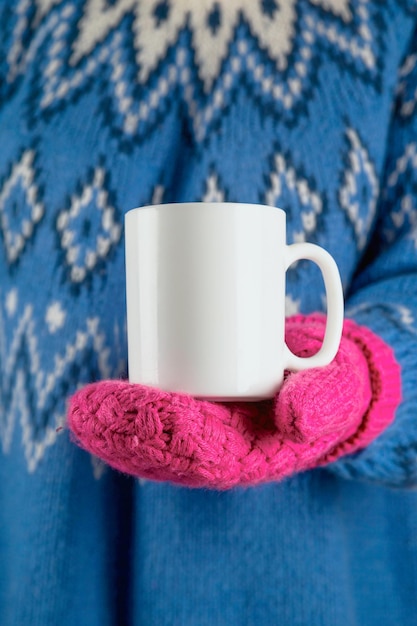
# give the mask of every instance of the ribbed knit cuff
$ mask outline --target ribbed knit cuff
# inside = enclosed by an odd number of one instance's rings
[[[401,386],[401,368],[395,358],[393,350],[378,336],[366,327],[357,324],[351,320],[344,320],[343,335],[351,340],[359,347],[367,361],[371,383],[372,397],[370,404],[357,430],[347,439],[339,444],[322,458],[317,465],[323,465],[336,460],[341,457],[355,452],[365,447],[381,434],[393,421],[395,417],[395,412],[402,399]]]

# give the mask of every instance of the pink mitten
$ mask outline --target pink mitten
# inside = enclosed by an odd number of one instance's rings
[[[366,446],[391,423],[400,400],[400,369],[390,348],[371,331],[346,320],[338,355],[330,365],[287,375],[281,390],[273,399],[255,403],[218,403],[198,400],[189,395],[170,392],[122,381],[105,381],[89,385],[77,392],[71,399],[69,409],[69,426],[78,444],[122,472],[136,476],[188,486],[222,489],[279,480],[294,473],[326,464]],[[325,319],[322,315],[300,316],[287,319],[286,340],[291,350],[300,356],[307,356],[317,351],[324,335]]]

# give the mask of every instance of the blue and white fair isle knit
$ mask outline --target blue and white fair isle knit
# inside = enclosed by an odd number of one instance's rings
[[[0,4],[0,626],[413,626],[417,625],[417,472],[417,34],[417,4],[409,0],[18,0]],[[289,242],[316,241],[335,257],[342,275],[349,316],[370,327],[393,347],[403,373],[403,400],[392,426],[365,450],[324,468],[261,487],[217,493],[129,479],[111,470],[72,444],[65,428],[66,401],[76,388],[88,382],[127,375],[124,279],[123,214],[131,208],[150,203],[202,200],[260,203],[282,207],[287,213]],[[317,268],[304,261],[288,271],[287,314],[325,309],[324,288]]]

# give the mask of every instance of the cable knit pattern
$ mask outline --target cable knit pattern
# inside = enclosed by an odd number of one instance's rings
[[[346,320],[340,350],[330,366],[288,375],[281,391],[274,399],[256,403],[232,403],[224,404],[198,400],[189,395],[173,393],[121,381],[106,381],[90,385],[76,393],[70,403],[69,424],[78,443],[120,471],[137,476],[189,486],[227,489],[237,485],[253,485],[263,482],[281,479],[291,474],[321,465],[367,445],[391,422],[400,398],[400,372],[390,349],[370,331]],[[307,356],[317,351],[324,333],[324,317],[318,316],[296,316],[288,322],[287,337],[290,348],[300,355]]]

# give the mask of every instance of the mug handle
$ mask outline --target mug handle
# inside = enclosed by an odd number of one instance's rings
[[[285,369],[299,371],[314,367],[322,367],[329,364],[336,356],[340,343],[343,328],[344,310],[344,302],[342,284],[338,268],[332,256],[325,250],[317,245],[309,243],[299,243],[286,246],[285,258],[286,270],[296,261],[303,259],[310,260],[316,263],[322,273],[326,291],[327,303],[327,319],[324,339],[321,348],[315,355],[303,358],[296,356],[285,344]]]

